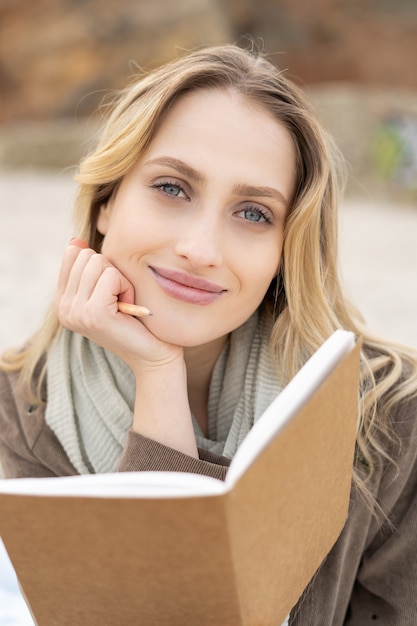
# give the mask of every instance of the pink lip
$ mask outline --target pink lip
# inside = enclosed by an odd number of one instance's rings
[[[150,267],[157,282],[167,294],[177,299],[194,304],[209,304],[217,300],[220,295],[226,291],[223,287],[199,277],[179,271],[156,267]]]

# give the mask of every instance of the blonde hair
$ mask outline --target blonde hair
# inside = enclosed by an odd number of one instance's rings
[[[357,441],[357,461],[354,478],[362,493],[367,497],[366,476],[371,474],[375,463],[375,455],[390,456],[379,440],[392,440],[388,416],[392,405],[408,394],[417,393],[416,356],[410,351],[388,344],[370,336],[360,317],[343,295],[338,275],[337,228],[337,213],[343,182],[338,152],[317,121],[303,93],[259,52],[244,50],[232,44],[192,52],[150,73],[138,77],[116,98],[96,150],[82,161],[76,178],[80,184],[75,214],[77,236],[87,240],[92,248],[100,250],[102,237],[95,227],[99,209],[116,191],[121,181],[153,139],[168,110],[181,95],[200,89],[233,89],[251,102],[268,110],[289,132],[296,148],[297,185],[292,206],[286,224],[281,269],[276,283],[270,287],[264,299],[275,315],[272,343],[284,384],[288,381],[307,359],[335,329],[343,327],[363,336],[362,379]],[[60,328],[52,310],[44,325],[24,351],[13,357],[3,358],[2,367],[9,369],[21,369],[24,388],[30,389],[33,375]],[[412,372],[404,378],[403,363],[407,363]]]

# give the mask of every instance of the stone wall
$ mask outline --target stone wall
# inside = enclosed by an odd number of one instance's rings
[[[417,74],[414,61],[417,57],[417,0],[266,0],[106,0],[0,0],[0,167],[52,167],[60,169],[75,165],[86,151],[95,131],[94,112],[106,94],[123,86],[138,66],[145,68],[156,66],[186,50],[201,46],[236,41],[244,43],[251,39],[270,53],[272,60],[308,89],[323,123],[335,137],[349,163],[350,189],[373,193],[375,188],[414,198],[417,192]]]
[[[387,87],[399,86],[417,88],[417,75],[413,59],[417,58],[417,1],[411,0],[253,0],[254,16],[253,33],[262,36],[269,50],[284,52],[280,57],[289,68],[290,74],[309,84],[326,82],[341,81],[370,86]]]
[[[97,107],[105,91],[123,86],[136,64],[147,67],[159,64],[176,55],[178,50],[245,39],[246,34],[262,41],[279,65],[288,69],[289,74],[304,84],[340,81],[370,86],[387,87],[399,86],[417,89],[417,75],[414,61],[417,57],[417,2],[412,0],[269,0],[3,0],[0,4],[0,122],[27,119],[33,120],[80,116],[88,114]]]
[[[0,90],[2,97],[0,121],[22,119],[47,119],[53,117],[81,116],[94,110],[103,97],[103,91],[123,86],[137,64],[146,67],[159,64],[174,56],[179,48],[193,48],[201,42],[216,43],[230,39],[231,33],[222,10],[210,0],[66,0],[3,0],[0,9]]]

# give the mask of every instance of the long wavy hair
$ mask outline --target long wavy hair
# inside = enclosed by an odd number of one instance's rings
[[[285,228],[281,267],[278,277],[264,297],[275,318],[271,341],[272,348],[280,367],[280,377],[284,385],[336,328],[346,328],[363,337],[362,367],[357,436],[357,456],[354,471],[354,481],[371,506],[375,505],[366,485],[379,455],[390,458],[388,450],[393,447],[380,443],[394,440],[389,424],[389,412],[393,405],[404,397],[417,392],[416,356],[412,351],[388,343],[370,335],[357,312],[346,299],[342,291],[338,274],[337,215],[341,192],[343,188],[342,161],[335,147],[318,122],[303,92],[257,50],[246,50],[234,45],[225,45],[191,52],[149,73],[141,73],[111,102],[105,125],[96,149],[81,162],[76,179],[80,184],[75,210],[75,235],[86,240],[98,252],[103,238],[95,227],[99,209],[116,191],[122,179],[150,144],[171,106],[186,92],[204,89],[232,89],[251,102],[266,109],[289,131],[296,149],[296,190]],[[39,399],[47,360],[37,388],[33,389],[32,378],[60,329],[52,308],[43,326],[24,350],[18,354],[3,356],[1,366],[9,370],[21,370],[21,385]]]

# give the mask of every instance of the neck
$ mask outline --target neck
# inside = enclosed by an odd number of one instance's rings
[[[187,385],[189,402],[192,413],[199,424],[205,436],[207,436],[208,426],[208,396],[211,377],[214,365],[227,339],[227,335],[202,346],[192,347],[184,349],[184,355],[187,371]]]

